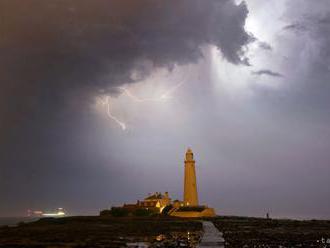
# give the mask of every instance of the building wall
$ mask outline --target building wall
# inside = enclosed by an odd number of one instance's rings
[[[206,209],[200,212],[194,211],[182,211],[184,212],[175,211],[170,214],[171,216],[187,218],[193,218],[208,217],[212,217],[216,216],[215,212],[213,208],[206,208]]]

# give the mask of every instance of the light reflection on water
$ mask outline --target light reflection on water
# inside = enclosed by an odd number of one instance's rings
[[[131,242],[126,243],[127,247],[133,248],[143,248],[148,247],[152,248],[157,247],[184,247],[193,248],[197,246],[199,242],[202,233],[200,232],[193,232],[189,231],[184,233],[182,232],[173,232],[167,235],[163,234],[160,234],[156,236],[152,237],[145,237],[142,243],[142,240],[135,240],[130,237]]]

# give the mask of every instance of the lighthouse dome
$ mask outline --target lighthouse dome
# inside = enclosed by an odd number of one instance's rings
[[[188,148],[186,154],[186,161],[193,161],[193,153],[191,149],[192,148]]]

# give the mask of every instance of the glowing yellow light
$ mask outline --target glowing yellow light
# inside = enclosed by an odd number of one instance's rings
[[[162,241],[167,237],[165,235],[161,234],[157,236],[156,239],[158,241]]]
[[[49,217],[61,217],[65,216],[65,212],[61,211],[59,211],[55,213],[43,213],[42,216]]]

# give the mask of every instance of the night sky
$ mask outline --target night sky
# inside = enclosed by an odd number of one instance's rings
[[[220,0],[0,0],[0,216],[24,216],[28,209],[55,209],[62,206],[70,214],[97,214],[99,210],[143,198],[150,192],[168,191],[173,199],[182,199],[184,155],[187,147],[191,147],[195,154],[200,201],[216,209],[218,214],[235,215],[264,216],[268,212],[274,217],[307,218],[330,218],[330,0],[248,0],[244,1]]]

